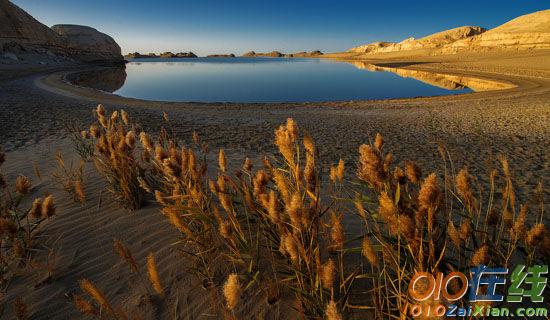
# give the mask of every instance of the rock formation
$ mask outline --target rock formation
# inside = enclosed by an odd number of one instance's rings
[[[47,50],[56,54],[61,54],[64,50],[62,41],[55,32],[35,19],[19,7],[6,0],[0,0],[0,52],[7,58],[14,60],[18,60],[18,55],[31,52],[36,52],[40,51],[45,54]]]
[[[236,57],[235,54],[211,54],[213,55],[208,55],[207,58],[232,58]]]
[[[124,58],[128,59],[149,58],[197,58],[197,56],[192,52],[180,52],[175,54],[171,52],[164,52],[159,55],[158,55],[154,53],[149,53],[146,55],[144,55],[138,52],[133,52],[135,53],[130,53],[124,56]]]
[[[41,62],[46,61],[58,63],[77,60],[82,62],[121,63],[123,59],[120,52],[120,48],[112,38],[90,27],[70,25],[60,25],[49,28],[35,19],[23,10],[8,0],[0,0],[0,52],[3,56],[12,60],[26,60],[30,62]]]
[[[467,49],[477,50],[504,49],[546,49],[550,48],[550,9],[521,16],[514,19],[504,24],[479,35],[457,41],[443,48],[443,53],[451,52]]]
[[[175,54],[171,52],[164,52],[159,55],[160,58],[174,58],[175,56]]]
[[[267,53],[256,53],[255,51],[251,51],[242,55],[242,57],[282,57],[285,55],[281,53],[282,52],[274,51]]]
[[[129,59],[146,58],[160,58],[154,53],[150,53],[146,55],[144,55],[138,52],[133,52],[135,53],[130,53],[124,56],[125,59]]]
[[[314,57],[323,55],[324,54],[320,51],[317,50],[309,52],[302,51],[304,52],[299,52],[291,54],[290,53],[290,57]]]
[[[459,40],[483,33],[487,30],[480,27],[465,26],[436,33],[419,39],[409,38],[398,43],[386,42],[377,42],[353,48],[349,50],[350,52],[361,53],[381,53],[413,50],[422,49],[428,49],[439,48]]]
[[[123,59],[120,46],[115,42],[113,38],[90,27],[77,25],[70,25],[56,25],[52,27],[52,30],[56,32],[63,40],[65,43],[70,56],[74,57],[79,60],[85,62],[99,62],[122,63]]]
[[[197,56],[192,52],[180,52],[175,55],[176,58],[197,58]]]
[[[254,57],[256,56],[256,52],[254,51],[250,51],[242,55],[242,57]]]
[[[500,26],[488,31],[479,27],[461,27],[441,32],[419,39],[409,38],[399,43],[385,42],[377,42],[356,47],[348,50],[348,52],[366,54],[397,52],[403,52],[424,49],[430,49],[427,54],[445,54],[454,53],[463,50],[481,51],[503,49],[550,49],[550,9],[536,12],[518,17]]]
[[[322,55],[324,54],[320,51],[316,50],[317,51],[305,52],[306,51],[289,54],[284,54],[278,51],[274,51],[267,53],[256,53],[255,51],[251,51],[246,53],[241,56],[244,57],[285,57],[289,58],[296,57],[313,57]]]

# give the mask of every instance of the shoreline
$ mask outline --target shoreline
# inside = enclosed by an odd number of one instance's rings
[[[369,64],[382,70],[392,68],[400,70],[424,72],[438,75],[468,78],[502,85],[505,88],[482,91],[475,91],[470,93],[452,94],[436,96],[424,96],[401,98],[373,99],[339,100],[296,102],[215,102],[150,100],[121,96],[111,93],[70,83],[66,78],[71,75],[77,73],[98,70],[98,67],[86,67],[55,72],[51,74],[41,74],[34,80],[34,84],[41,89],[68,97],[97,101],[104,103],[124,104],[136,106],[165,105],[169,106],[178,105],[219,105],[232,106],[239,105],[304,106],[316,105],[335,106],[343,104],[356,103],[360,104],[386,102],[384,101],[400,102],[424,100],[434,100],[451,99],[464,96],[476,95],[472,98],[479,98],[480,93],[497,92],[504,93],[503,90],[519,90],[524,91],[533,87],[533,81],[527,77],[509,76],[496,73],[476,72],[465,70],[456,70],[451,68],[423,67],[413,63],[385,61],[363,60],[354,61],[330,58],[330,59],[347,63],[358,62]]]

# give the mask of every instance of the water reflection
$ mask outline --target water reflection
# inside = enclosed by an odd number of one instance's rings
[[[405,78],[412,78],[437,87],[449,90],[460,90],[468,88],[477,92],[486,91],[507,89],[515,87],[515,85],[509,83],[492,80],[480,79],[480,78],[460,76],[422,71],[399,68],[378,66],[370,63],[353,61],[346,61],[356,67],[356,68],[373,72],[391,72]]]
[[[149,100],[172,101],[221,102],[298,102],[363,100],[370,99],[405,98],[424,96],[435,96],[510,88],[511,84],[475,78],[449,75],[374,65],[362,62],[346,62],[323,59],[251,58],[197,58],[192,60],[152,59],[143,59],[135,60],[121,68],[103,68],[71,75],[68,80],[76,85],[89,87],[127,97]]]
[[[107,92],[112,93],[120,89],[126,81],[127,75],[125,66],[118,67],[108,67],[75,73],[67,76],[67,80],[71,83],[78,86],[87,87]]]

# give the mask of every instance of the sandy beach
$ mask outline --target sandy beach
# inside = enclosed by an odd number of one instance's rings
[[[70,297],[78,291],[78,279],[88,278],[108,293],[111,303],[138,308],[147,319],[174,318],[176,312],[192,319],[216,318],[215,310],[211,310],[211,300],[198,298],[211,295],[210,289],[204,289],[178,271],[181,258],[170,246],[177,234],[161,215],[157,205],[150,203],[134,213],[119,209],[104,190],[105,184],[90,164],[85,165],[87,203],[80,207],[53,184],[54,156],[57,150],[76,162],[77,156],[67,136],[65,126],[69,124],[85,129],[94,119],[91,111],[101,102],[109,110],[123,109],[149,132],[158,132],[163,112],[168,113],[178,138],[189,141],[194,130],[208,143],[214,159],[218,148],[224,148],[233,167],[238,167],[246,155],[255,159],[274,152],[273,131],[290,116],[315,139],[325,167],[341,158],[345,160],[349,175],[353,174],[359,145],[371,141],[376,133],[382,133],[386,142],[385,148],[392,151],[397,162],[414,158],[427,172],[442,167],[437,144],[447,147],[456,168],[467,166],[474,175],[486,177],[500,153],[507,156],[512,170],[518,178],[515,182],[522,190],[532,190],[539,182],[550,186],[550,51],[536,50],[403,58],[355,60],[367,64],[498,80],[517,85],[511,89],[442,97],[367,101],[286,104],[221,104],[152,102],[119,97],[85,88],[75,87],[61,81],[65,75],[76,70],[44,70],[29,74],[17,74],[0,82],[0,139],[8,153],[4,170],[12,181],[19,172],[33,178],[32,195],[54,192],[59,214],[39,231],[43,240],[38,249],[37,257],[45,257],[53,249],[53,277],[45,278],[43,269],[29,269],[30,277],[17,278],[11,283],[6,302],[23,295],[33,319],[81,318]],[[175,298],[160,303],[146,294],[136,277],[125,275],[127,268],[111,250],[114,236],[128,243],[138,261],[143,261],[150,251],[155,252],[161,275],[172,291],[167,295]],[[241,310],[258,318],[279,318],[278,310],[258,307],[249,296]],[[531,195],[519,193],[518,200],[523,201]],[[42,178],[35,177],[35,163]]]

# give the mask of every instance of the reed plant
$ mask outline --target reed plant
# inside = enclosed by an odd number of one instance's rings
[[[374,143],[360,146],[357,176],[364,186],[355,190],[356,213],[364,221],[365,235],[362,245],[362,253],[371,266],[371,273],[357,276],[372,280],[373,305],[377,318],[395,317],[406,318],[410,301],[407,289],[411,278],[415,272],[426,272],[430,273],[460,271],[468,274],[470,267],[481,265],[510,267],[513,261],[520,261],[529,264],[542,258],[541,253],[548,250],[548,236],[541,215],[528,218],[529,214],[527,204],[519,205],[516,200],[511,171],[505,157],[500,158],[501,168],[492,170],[489,179],[489,189],[486,193],[465,167],[455,173],[453,164],[448,153],[440,147],[445,170],[439,174],[434,172],[424,175],[418,165],[411,161],[404,162],[403,166],[393,165],[393,155],[383,150],[383,136],[377,135]]]
[[[46,195],[41,198],[35,198],[30,206],[23,205],[23,201],[28,197],[32,187],[32,183],[26,176],[20,175],[16,178],[13,184],[9,182],[3,172],[0,170],[0,283],[3,284],[21,268],[31,261],[31,252],[34,248],[36,235],[39,227],[44,222],[56,214],[56,210],[53,195]],[[6,158],[5,153],[0,150],[0,169]]]
[[[78,166],[75,166],[72,161],[68,165],[66,162],[61,152],[58,152],[55,157],[56,163],[57,165],[55,170],[52,174],[53,180],[59,187],[70,195],[75,202],[84,203],[86,200],[86,196],[84,190],[84,160],[81,159]]]
[[[505,157],[500,157],[500,168],[491,171],[488,190],[484,190],[466,167],[456,171],[447,151],[441,147],[443,170],[426,174],[414,161],[395,162],[392,154],[385,149],[383,136],[377,134],[372,143],[360,146],[355,174],[351,174],[342,160],[330,167],[327,175],[323,174],[314,140],[306,133],[302,133],[292,118],[275,130],[275,144],[279,152],[257,167],[247,158],[241,166],[231,166],[223,149],[219,151],[214,170],[208,171],[207,150],[196,133],[193,137],[194,144],[186,146],[176,140],[170,130],[163,129],[155,143],[145,131],[139,134],[140,147],[123,139],[130,132],[124,129],[129,123],[117,124],[118,113],[108,120],[98,107],[97,114],[101,133],[96,134],[98,155],[103,160],[98,167],[103,174],[116,177],[111,184],[120,184],[119,172],[132,172],[136,167],[140,168],[132,177],[132,186],[141,186],[140,200],[146,191],[153,194],[163,214],[180,233],[180,239],[174,245],[185,254],[188,268],[206,288],[216,290],[223,298],[219,309],[227,318],[239,318],[243,295],[263,295],[267,304],[285,303],[302,319],[341,319],[347,314],[366,310],[376,319],[405,318],[411,301],[407,289],[414,272],[466,272],[474,265],[509,266],[515,261],[539,262],[550,248],[550,240],[543,221],[543,192],[538,190],[541,208],[535,217],[527,205],[517,203],[511,170]],[[343,225],[344,219],[356,219],[363,225],[361,234],[348,234]],[[112,154],[123,140],[125,160]],[[154,272],[148,272],[150,279],[163,282]],[[166,293],[160,288],[152,286],[159,295]],[[118,188],[116,194],[126,194]]]
[[[73,145],[73,148],[77,153],[83,161],[88,161],[92,159],[94,152],[95,147],[93,143],[90,139],[89,132],[85,130],[80,130],[78,126],[74,123],[70,123],[65,126],[65,130],[67,134]]]
[[[139,209],[142,205],[144,200],[145,190],[140,186],[140,182],[146,174],[146,169],[141,158],[141,154],[136,148],[136,128],[129,123],[129,116],[123,109],[121,112],[115,111],[109,116],[106,115],[106,111],[102,105],[98,105],[95,111],[95,115],[97,119],[97,123],[91,125],[89,129],[83,132],[82,136],[91,139],[95,145],[95,150],[92,157],[96,167],[108,184],[108,189],[115,199],[125,208],[132,210]],[[147,149],[146,152],[151,151]]]

